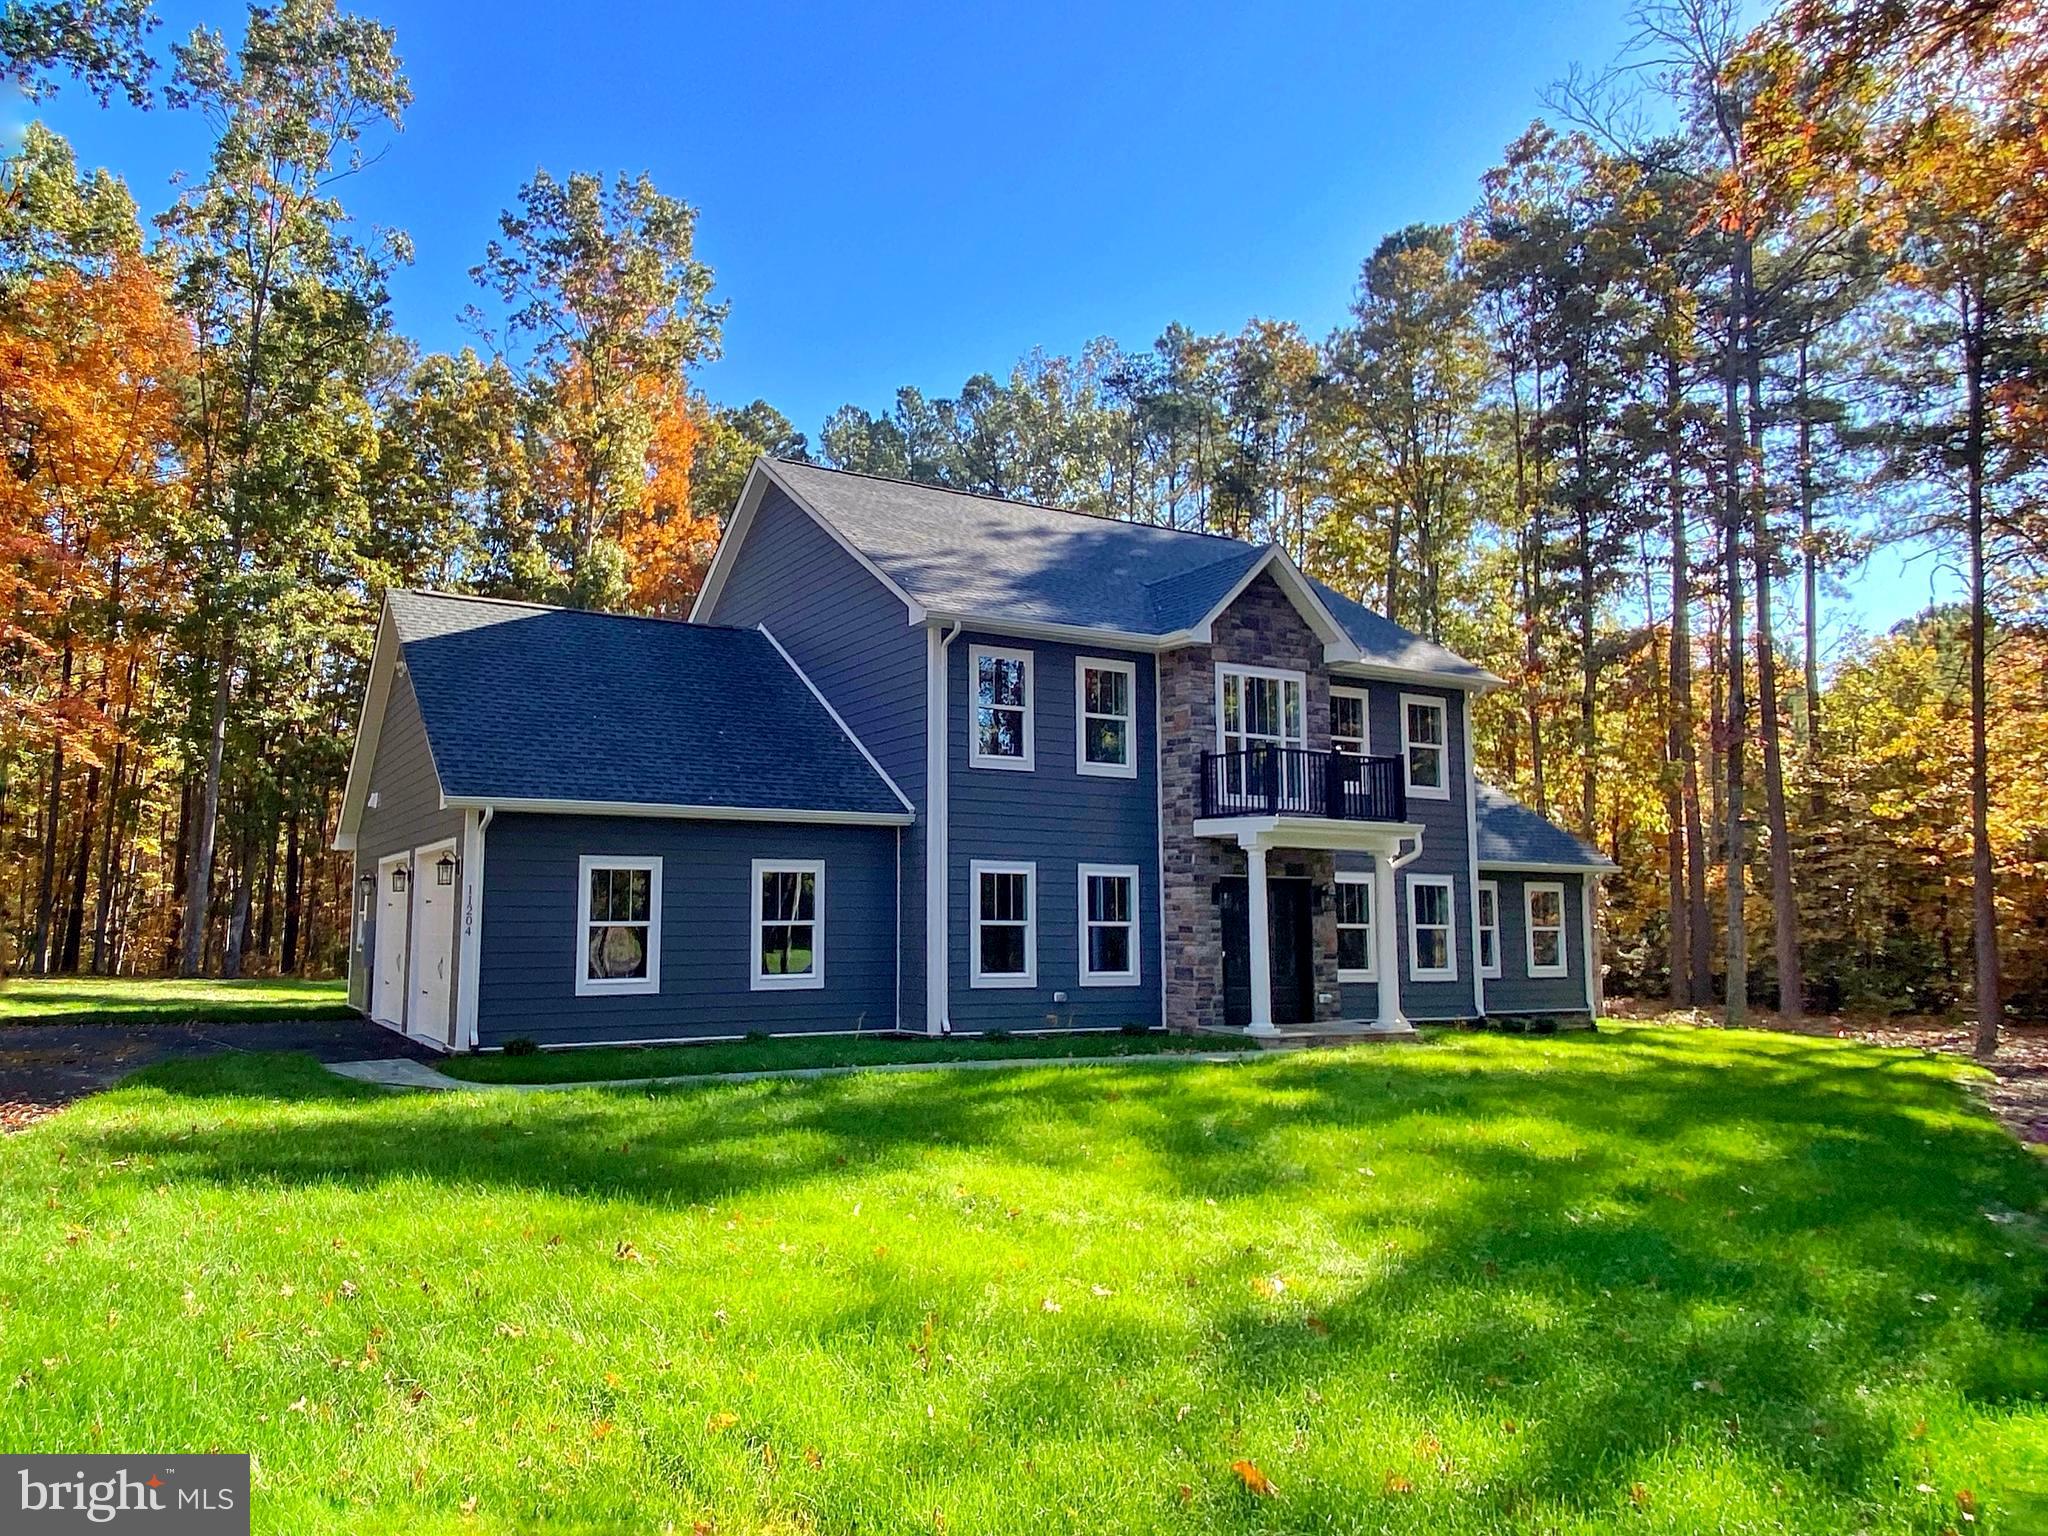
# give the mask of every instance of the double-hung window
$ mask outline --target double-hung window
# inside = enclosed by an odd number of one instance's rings
[[[1498,978],[1502,976],[1499,942],[1499,902],[1497,881],[1483,880],[1477,884],[1478,937],[1478,958],[1480,974],[1483,978]]]
[[[1362,689],[1332,687],[1330,695],[1331,707],[1330,735],[1332,748],[1339,753],[1355,756],[1368,755],[1369,730],[1367,716],[1367,692]]]
[[[1408,876],[1409,938],[1409,977],[1417,981],[1457,980],[1454,884],[1452,877],[1416,874]]]
[[[1241,798],[1249,802],[1262,791],[1263,752],[1279,751],[1278,777],[1282,792],[1290,801],[1302,797],[1305,766],[1298,750],[1305,747],[1305,679],[1302,673],[1246,668],[1220,668],[1218,678],[1218,749],[1224,756],[1220,788],[1225,799]]]
[[[1080,983],[1084,986],[1128,986],[1140,983],[1137,921],[1139,872],[1137,866],[1081,865],[1079,869],[1079,909],[1082,917]]]
[[[1011,863],[975,860],[970,866],[974,905],[972,985],[979,988],[1036,986],[1036,945],[1035,862]]]
[[[1450,793],[1448,726],[1448,705],[1440,698],[1403,693],[1400,699],[1405,781],[1408,794],[1431,799],[1449,799]]]
[[[814,989],[823,987],[824,945],[824,866],[823,861],[756,860],[752,864],[753,930],[751,985],[754,990]]]
[[[972,767],[1029,770],[1034,767],[1033,686],[1033,658],[1031,652],[976,645],[969,650],[970,687],[973,712],[969,762]]]
[[[578,945],[574,991],[579,995],[645,995],[659,992],[662,860],[658,857],[584,856],[579,860]]]
[[[1135,731],[1136,668],[1132,662],[1085,657],[1076,658],[1077,770],[1081,775],[1136,778]]]
[[[1377,980],[1377,948],[1373,922],[1373,876],[1369,873],[1339,871],[1335,877],[1339,982],[1368,982]]]
[[[1564,885],[1553,882],[1532,882],[1524,885],[1525,925],[1528,975],[1532,977],[1564,978],[1569,970],[1564,934],[1565,924]]]

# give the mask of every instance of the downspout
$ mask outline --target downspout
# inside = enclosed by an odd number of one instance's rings
[[[963,629],[957,619],[942,635],[936,624],[928,630],[927,721],[926,942],[926,1034],[934,1036],[950,1033],[949,940],[949,813],[948,809],[949,737],[948,681],[950,674],[950,648]]]

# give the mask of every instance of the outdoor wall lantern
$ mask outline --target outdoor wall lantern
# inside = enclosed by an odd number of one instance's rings
[[[452,854],[445,853],[435,862],[436,884],[443,887],[453,886],[456,867],[456,862]]]
[[[408,872],[403,866],[394,868],[391,877],[391,888],[394,893],[404,893],[407,889],[409,881]]]

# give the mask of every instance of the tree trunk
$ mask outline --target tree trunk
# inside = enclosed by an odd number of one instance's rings
[[[116,745],[111,776],[110,790],[99,861],[91,951],[91,969],[96,974],[107,974],[108,928],[113,905],[113,887],[124,807],[129,803],[125,790],[126,770],[126,737]]]
[[[78,971],[82,944],[87,885],[90,873],[92,840],[96,824],[102,772],[96,765],[88,771],[79,824],[74,834],[74,849],[64,918],[58,970],[67,975]]]
[[[1988,320],[1981,295],[1966,290],[1963,297],[1967,424],[1965,442],[1970,621],[1971,803],[1975,998],[1977,1010],[1976,1053],[1981,1060],[1993,1057],[1999,1045],[2002,1005],[1993,854],[1989,834],[1987,643],[1988,635],[1984,501],[1987,424],[1983,391]]]
[[[182,935],[186,905],[193,785],[189,775],[181,776],[177,830],[172,861],[173,886],[165,948],[161,963],[162,970],[168,972],[177,967],[183,953]]]
[[[1753,523],[1752,563],[1756,589],[1756,632],[1759,679],[1759,716],[1762,734],[1775,959],[1779,985],[1779,1013],[1794,1024],[1804,1017],[1804,988],[1789,825],[1785,801],[1782,744],[1772,606],[1774,538],[1769,516],[1767,487],[1762,483],[1764,414],[1762,406],[1761,359],[1753,346],[1746,348],[1751,473],[1756,482],[1751,504]]]
[[[1689,543],[1685,509],[1682,458],[1683,382],[1675,344],[1665,357],[1666,457],[1670,558],[1670,640],[1667,676],[1666,810],[1670,828],[1667,851],[1670,993],[1674,1006],[1689,1007],[1704,1000],[1706,988],[1704,910],[1696,945],[1693,907],[1688,881],[1688,848],[1700,865],[1700,885],[1704,887],[1704,852],[1700,845],[1696,757],[1693,750]]]
[[[1747,327],[1747,251],[1741,247],[1731,264],[1728,322],[1723,374],[1724,414],[1723,556],[1726,586],[1726,631],[1724,648],[1727,682],[1724,740],[1725,888],[1727,906],[1725,1019],[1730,1027],[1746,1024],[1748,1011],[1747,944],[1744,914],[1746,867],[1744,827],[1744,768],[1747,721],[1741,543],[1745,451],[1740,398],[1742,355]]]
[[[254,837],[244,834],[236,853],[236,869],[228,923],[221,956],[221,975],[227,979],[237,979],[242,975],[243,963],[250,937],[249,922],[256,878]]]
[[[219,813],[219,806],[229,704],[232,696],[234,649],[232,641],[223,639],[216,659],[218,674],[214,692],[198,823],[190,843],[180,975],[197,976],[202,968]]]
[[[299,966],[300,913],[302,897],[302,864],[300,840],[301,818],[295,810],[287,821],[284,881],[284,903],[281,944],[280,973],[286,975],[298,974]]]
[[[64,753],[60,745],[52,747],[47,796],[45,806],[36,913],[29,958],[31,973],[38,975],[47,975],[53,911],[64,762]]]
[[[1798,463],[1803,596],[1804,684],[1806,707],[1805,743],[1809,768],[1818,760],[1820,752],[1821,705],[1818,629],[1818,549],[1816,539],[1816,494],[1812,471],[1812,429],[1809,378],[1810,338],[1802,333],[1797,352]]]

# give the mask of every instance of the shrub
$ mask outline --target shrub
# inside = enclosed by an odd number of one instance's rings
[[[532,1056],[538,1054],[539,1046],[532,1038],[524,1036],[511,1038],[503,1043],[502,1050],[504,1055],[514,1057]]]

